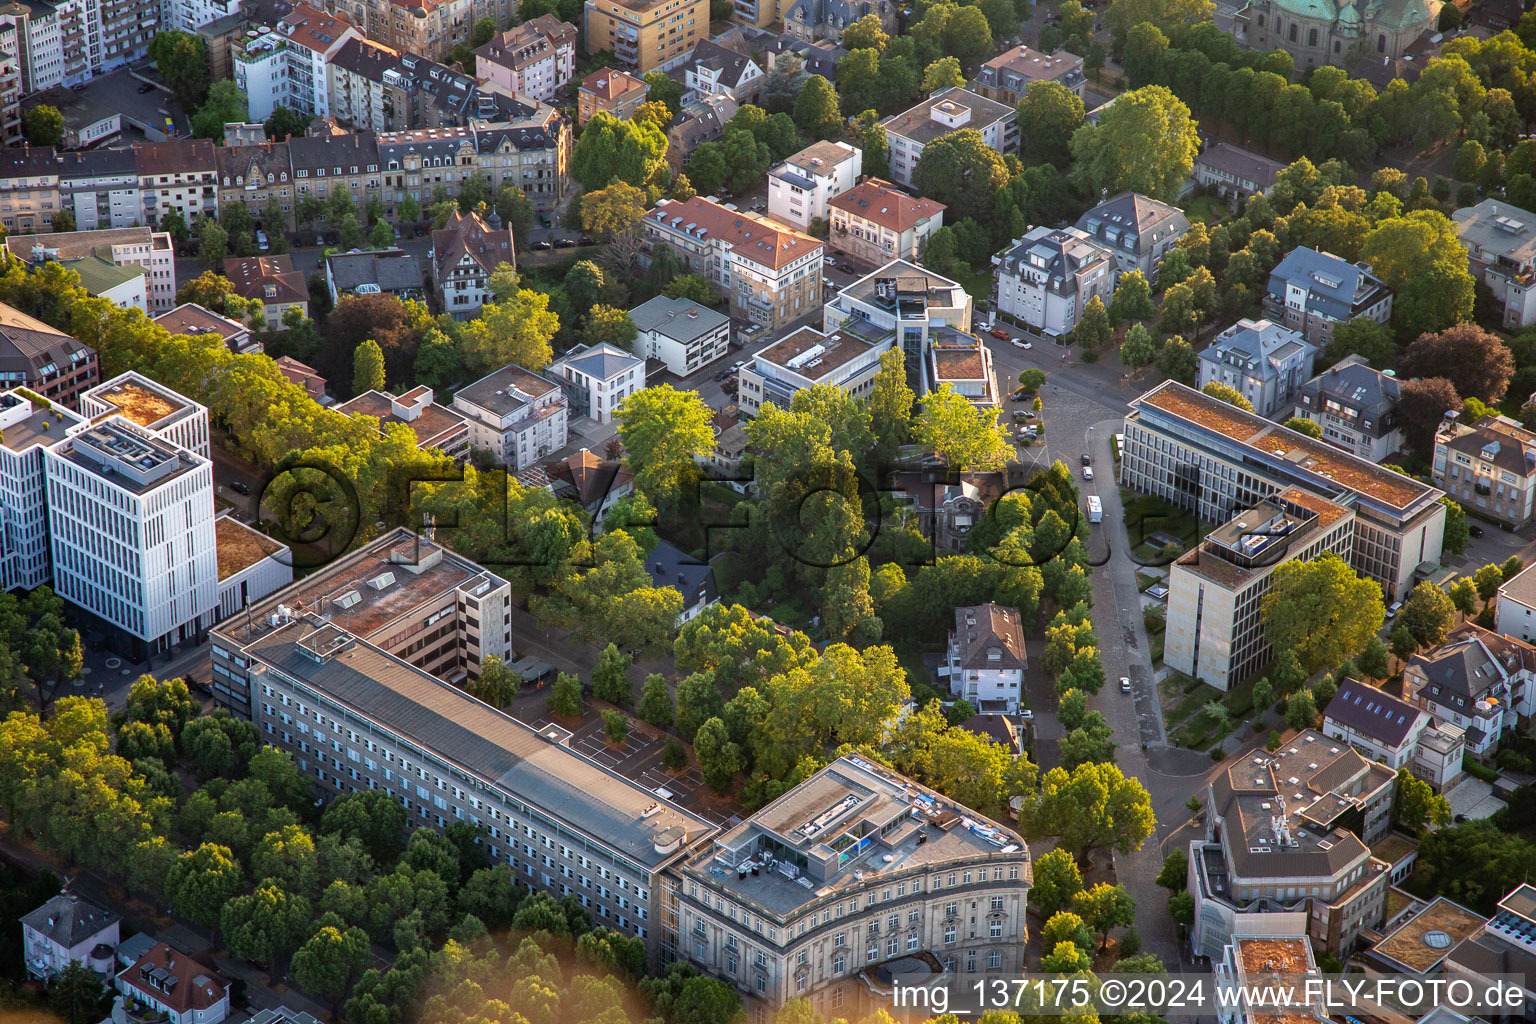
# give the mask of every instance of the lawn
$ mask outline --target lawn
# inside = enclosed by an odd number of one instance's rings
[[[1213,225],[1231,218],[1231,210],[1226,203],[1216,197],[1209,195],[1193,197],[1185,208],[1186,215],[1191,222],[1202,222]]]

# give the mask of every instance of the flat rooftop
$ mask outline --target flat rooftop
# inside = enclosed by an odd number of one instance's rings
[[[425,672],[327,625],[299,618],[272,629],[246,649],[250,655],[327,696],[349,710],[499,788],[513,800],[537,805],[543,813],[603,842],[636,863],[653,868],[674,856],[677,850],[660,847],[680,840],[685,845],[714,832],[712,824],[586,759],[582,755]]]
[[[154,428],[163,421],[190,408],[189,403],[179,395],[144,378],[130,378],[107,382],[87,392],[85,397],[98,399],[116,408],[124,417],[146,428]]]
[[[247,569],[264,559],[286,549],[286,546],[249,527],[230,516],[226,515],[216,519],[215,526],[219,580],[222,581]]]
[[[1483,926],[1486,918],[1440,896],[1372,947],[1371,953],[1402,965],[1413,973],[1421,973],[1429,969],[1461,942]]]
[[[82,417],[59,406],[39,403],[11,393],[0,394],[0,422],[4,423],[0,431],[0,444],[9,451],[20,453],[38,445],[51,445],[65,437],[68,430],[86,422]],[[26,411],[19,409],[24,402]]]

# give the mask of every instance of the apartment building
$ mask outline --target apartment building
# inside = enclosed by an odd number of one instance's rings
[[[544,375],[560,381],[574,415],[589,417],[599,423],[609,423],[627,398],[646,386],[646,372],[645,359],[607,343],[579,346],[548,367]],[[670,301],[658,296],[657,300]]]
[[[1017,151],[1019,130],[1016,107],[990,99],[960,87],[949,87],[936,91],[908,111],[886,118],[881,122],[886,130],[891,178],[898,184],[910,188],[913,174],[923,149],[929,143],[956,130],[969,129],[979,131],[988,146],[1003,155]]]
[[[1444,523],[1442,491],[1241,410],[1175,382],[1165,382],[1133,401],[1125,422],[1120,483],[1140,493],[1154,494],[1208,522],[1226,522],[1236,513],[1293,486],[1354,511],[1354,540],[1348,561],[1358,572],[1382,585],[1387,602],[1404,599],[1415,583],[1438,567]]]
[[[583,125],[598,112],[606,112],[621,120],[630,120],[638,107],[647,101],[649,88],[642,79],[618,69],[605,68],[592,72],[583,79],[578,90],[578,124]]]
[[[275,234],[296,228],[294,188],[290,147],[287,141],[263,141],[254,145],[227,145],[217,148],[219,211],[226,211],[239,202],[245,204],[254,221],[264,230]],[[269,216],[269,211],[276,211],[276,218]]]
[[[217,193],[218,167],[215,147],[211,141],[204,139],[176,139],[171,141],[134,143],[132,147],[139,179],[139,188],[143,209],[143,220],[155,226],[164,214],[175,209],[189,226],[201,215],[217,216]]]
[[[1198,186],[1214,190],[1235,207],[1256,193],[1267,195],[1272,191],[1277,175],[1285,167],[1281,163],[1224,142],[1216,142],[1197,155],[1191,175]]]
[[[469,442],[472,448],[489,452],[495,461],[510,472],[522,470],[567,444],[569,433],[570,403],[562,389],[554,383],[516,365],[509,365],[457,391],[454,396],[453,409],[468,418]]]
[[[511,228],[493,229],[475,212],[465,215],[455,209],[444,228],[432,231],[432,275],[440,307],[455,319],[466,319],[478,314],[482,306],[494,298],[490,288],[491,277],[502,265],[515,270],[516,261]]]
[[[1244,318],[1222,332],[1199,354],[1197,383],[1202,389],[1210,383],[1219,383],[1231,387],[1248,400],[1257,414],[1269,418],[1290,410],[1297,390],[1311,377],[1317,347],[1305,341],[1299,333],[1268,320]]]
[[[1292,414],[1320,425],[1323,440],[1378,465],[1403,447],[1403,435],[1399,413],[1400,384],[1396,376],[1374,370],[1362,356],[1354,353],[1302,385]]]
[[[1075,227],[1115,254],[1119,273],[1140,271],[1149,283],[1155,283],[1159,266],[1164,256],[1190,228],[1189,222],[1182,210],[1141,194],[1127,191],[1120,193],[1086,212],[1079,219]]]
[[[403,424],[414,433],[418,449],[434,448],[461,464],[469,456],[469,426],[467,418],[460,412],[435,403],[434,390],[419,384],[402,395],[396,396],[377,390],[370,390],[334,407],[335,411],[350,416],[364,416],[377,419],[381,435],[392,425]]]
[[[1262,304],[1264,315],[1302,333],[1309,342],[1323,347],[1331,338],[1334,325],[1362,316],[1385,324],[1390,318],[1393,296],[1382,281],[1373,274],[1369,265],[1363,262],[1352,263],[1332,254],[1305,247],[1296,247],[1271,272]]]
[[[998,312],[1014,318],[1053,338],[1071,332],[1090,301],[1096,297],[1108,306],[1118,276],[1115,254],[1077,228],[1053,229],[1038,225],[993,259],[995,267],[995,304]]]
[[[949,633],[945,662],[940,666],[940,675],[948,678],[951,696],[965,700],[980,713],[1013,714],[1017,712],[1024,670],[1027,663],[1022,627],[1018,610],[990,603],[983,605],[954,608],[955,626]]]
[[[1327,707],[1322,727],[1323,734],[1348,745],[1367,759],[1381,762],[1394,772],[1406,768],[1442,793],[1462,777],[1466,730],[1449,722],[1439,722],[1417,706],[1353,679],[1344,679]]]
[[[593,54],[606,50],[612,51],[623,66],[643,75],[690,53],[699,40],[708,38],[710,14],[707,0],[586,0],[584,34],[586,53]]]
[[[79,152],[59,153],[59,209],[73,213],[77,232],[130,227],[141,222],[144,214],[136,164],[132,150],[127,148],[109,148]]]
[[[701,39],[689,56],[672,74],[682,73],[685,103],[705,96],[725,94],[739,105],[759,102],[765,77],[763,70],[749,55],[719,44],[709,39]]]
[[[45,450],[55,591],[121,633],[138,655],[160,652],[185,641],[199,642],[212,623],[218,600],[218,573],[211,462],[165,440],[121,415],[115,415]]]
[[[183,448],[204,459],[210,459],[210,422],[207,408],[134,371],[128,371],[81,394],[79,404],[80,414],[91,420],[112,415],[120,415],[167,443]]]
[[[905,260],[894,260],[840,290],[823,309],[822,331],[856,335],[885,350],[884,341],[894,338],[907,366],[909,383],[920,396],[935,388],[929,349],[950,344],[963,348],[975,342],[972,329],[973,299],[960,284]]]
[[[1056,82],[1081,99],[1083,95],[1086,81],[1083,71],[1083,58],[1065,50],[1060,50],[1048,55],[1023,44],[1007,50],[983,64],[969,84],[970,90],[988,99],[1016,107],[1023,98],[1029,86],[1037,82]]]
[[[638,332],[634,350],[647,359],[657,359],[664,363],[668,371],[677,377],[687,377],[703,367],[728,354],[731,328],[730,318],[719,312],[688,299],[657,296],[629,311]]]
[[[794,999],[806,999],[819,1015],[853,1017],[870,1009],[867,986],[876,978],[986,972],[997,977],[1022,971],[1027,893],[1033,879],[1028,849],[1016,833],[856,754],[838,759],[731,830],[699,845],[669,872],[661,902],[664,952],[737,986],[752,1007],[770,1008]]]
[[[19,148],[12,147],[0,150],[0,221],[7,234],[47,232],[51,229],[54,213],[60,209],[59,162],[56,151],[51,147],[32,147],[25,143]]]
[[[1529,721],[1536,684],[1536,647],[1467,622],[1453,630],[1439,647],[1414,655],[1403,671],[1405,698],[1440,722],[1466,729],[1466,753],[1482,761],[1490,758],[1506,730],[1520,728]]]
[[[0,393],[0,591],[31,590],[50,582],[52,576],[44,448],[88,427],[86,418],[69,411],[61,405],[41,400],[33,392],[15,388]]]
[[[67,407],[76,406],[81,392],[95,385],[99,378],[99,362],[96,350],[9,305],[0,304],[0,380],[8,381],[8,387],[26,387],[48,401]]]
[[[476,51],[476,77],[510,93],[520,93],[541,101],[554,102],[556,95],[574,77],[574,52],[578,34],[577,27],[546,13],[496,35]]]
[[[145,226],[111,229],[83,230],[6,238],[6,246],[12,256],[34,266],[46,262],[59,262],[79,272],[88,291],[110,298],[122,305],[134,305],[154,315],[172,308],[177,287],[173,243],[169,234]],[[125,285],[132,291],[133,301],[117,301]]]
[[[1165,661],[1171,667],[1225,692],[1245,680],[1275,658],[1261,622],[1261,599],[1269,591],[1276,568],[1290,561],[1309,561],[1329,552],[1347,560],[1354,542],[1354,512],[1293,486],[1238,513],[1170,565]]]
[[[1213,776],[1206,789],[1205,839],[1190,843],[1188,888],[1195,900],[1195,919],[1188,932],[1196,955],[1215,956],[1238,934],[1303,934],[1319,948],[1337,956],[1349,952],[1364,929],[1378,929],[1384,921],[1390,865],[1372,856],[1369,847],[1390,830],[1396,773],[1310,728],[1296,735],[1272,754],[1244,755]]]
[[[302,316],[308,317],[309,295],[307,282],[303,272],[294,270],[291,256],[284,254],[276,256],[234,257],[225,258],[222,272],[232,282],[234,293],[245,299],[261,302],[263,311],[263,320],[269,329],[280,329],[283,325],[283,316],[290,309],[297,309]]]
[[[862,173],[862,151],[842,142],[819,141],[791,156],[768,173],[768,214],[802,231],[808,231],[813,220],[829,221],[829,200],[853,188]]]
[[[873,339],[844,330],[819,331],[810,327],[802,327],[754,355],[738,372],[739,385],[738,402],[744,415],[756,416],[764,405],[771,403],[781,409],[788,409],[796,392],[818,385],[827,385],[853,397],[867,397],[879,372],[879,355],[894,348],[894,335]]]
[[[1528,524],[1536,513],[1536,435],[1507,417],[1490,414],[1470,425],[1448,416],[1436,431],[1431,479],[1459,504],[1516,529]]]
[[[1536,322],[1536,247],[1536,215],[1491,197],[1471,207],[1458,208],[1452,215],[1460,240],[1467,251],[1472,271],[1503,305],[1502,325],[1508,329],[1519,329]]]
[[[879,265],[894,259],[916,262],[921,258],[931,238],[943,224],[945,205],[926,198],[913,198],[882,179],[868,178],[860,184],[833,197],[827,201],[829,220],[829,243],[834,252],[843,253],[858,262]]]
[[[825,246],[820,240],[750,213],[731,209],[699,196],[682,202],[663,198],[645,217],[641,229],[649,242],[670,246],[686,270],[704,275],[729,302],[731,315],[769,329],[778,328],[822,309],[821,269]]]

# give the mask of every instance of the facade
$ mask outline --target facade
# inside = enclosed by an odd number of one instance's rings
[[[1435,32],[1442,0],[1368,0],[1364,3],[1334,2],[1318,5],[1287,0],[1252,0],[1236,13],[1235,24],[1237,35],[1247,46],[1262,51],[1281,48],[1292,55],[1299,70],[1331,65],[1345,65],[1362,53],[1378,61],[1400,57],[1424,35]]]
[[[1332,254],[1298,246],[1291,251],[1271,273],[1262,305],[1265,316],[1303,334],[1308,341],[1321,346],[1331,340],[1334,325],[1362,316],[1383,324],[1390,318],[1393,296],[1382,281],[1373,274],[1368,264],[1349,262]]]
[[[127,148],[109,148],[84,152],[59,153],[60,169],[58,183],[60,209],[74,213],[77,231],[129,228],[142,221],[144,213],[133,151]]]
[[[227,983],[217,972],[205,967],[185,954],[161,942],[156,944],[136,962],[117,975],[116,987],[125,999],[126,1007],[163,1013],[168,1024],[219,1024],[229,1015],[230,1005]]]
[[[1188,887],[1196,903],[1190,938],[1196,955],[1216,955],[1236,934],[1304,935],[1319,948],[1337,956],[1350,950],[1364,929],[1379,929],[1384,920],[1390,865],[1372,856],[1369,847],[1390,830],[1396,773],[1313,730],[1304,730],[1271,755],[1240,758],[1212,777],[1206,790],[1206,840],[1190,843]]]
[[[1430,714],[1437,722],[1465,729],[1466,753],[1481,760],[1489,759],[1506,731],[1516,729],[1529,720],[1536,683],[1536,647],[1467,622],[1452,631],[1441,646],[1415,655],[1404,669],[1404,699]]]
[[[1202,388],[1213,382],[1231,386],[1248,400],[1257,414],[1269,418],[1290,410],[1296,392],[1311,376],[1317,347],[1307,342],[1296,332],[1270,321],[1244,318],[1218,335],[1199,355],[1197,384]]]
[[[0,590],[34,589],[50,582],[52,575],[44,448],[87,427],[87,420],[59,405],[41,400],[20,388],[0,393]]]
[[[679,69],[682,73],[685,100],[708,95],[725,94],[738,104],[759,102],[765,73],[750,56],[728,48],[708,39],[701,39]]]
[[[185,641],[198,641],[211,623],[217,604],[217,568],[211,462],[166,440],[122,415],[115,415],[45,450],[55,590],[66,599],[124,633],[137,652],[158,652]]]
[[[1458,209],[1452,214],[1461,242],[1467,249],[1472,272],[1483,281],[1503,305],[1503,327],[1517,330],[1536,322],[1536,227],[1536,215],[1493,199],[1488,199],[1474,206]]]
[[[969,84],[971,92],[1016,108],[1031,83],[1049,81],[1060,84],[1081,99],[1085,88],[1082,58],[1063,49],[1048,55],[1035,50],[1026,45],[1020,45],[1007,50],[983,64]]]
[[[333,304],[342,297],[354,294],[391,294],[403,299],[420,299],[424,297],[423,268],[415,256],[399,249],[333,254],[325,258],[327,285]]]
[[[336,411],[348,416],[365,416],[377,419],[381,433],[391,424],[404,424],[414,433],[418,448],[435,448],[461,464],[469,455],[469,431],[467,418],[457,411],[435,403],[433,389],[419,384],[402,395],[396,396],[375,390],[370,390],[334,407]]]
[[[546,13],[498,34],[476,51],[476,77],[510,93],[518,93],[546,102],[553,102],[557,92],[570,82],[574,73],[574,52],[578,34],[577,27]]]
[[[995,275],[995,307],[998,313],[1008,315],[1052,337],[1071,332],[1089,302],[1096,297],[1108,306],[1118,276],[1115,254],[1077,228],[1052,229],[1039,225],[992,259],[997,268]]]
[[[1470,425],[1452,417],[1443,420],[1435,435],[1431,479],[1459,504],[1516,530],[1530,522],[1536,514],[1536,434],[1505,417],[1491,414]]]
[[[584,8],[586,53],[593,54],[605,49],[612,51],[623,66],[643,75],[690,53],[698,41],[709,36],[709,10],[707,0],[587,0]]]
[[[818,385],[829,385],[853,397],[867,396],[879,371],[879,355],[893,348],[894,336],[888,335],[881,340],[872,340],[847,331],[834,330],[824,333],[810,327],[802,327],[757,353],[738,372],[739,383],[738,400],[742,414],[756,416],[765,404],[771,403],[781,409],[789,409],[794,393]]]
[[[106,972],[111,970],[112,952],[119,942],[120,916],[65,890],[21,918],[24,963],[28,975],[46,982],[73,963],[85,964],[95,969],[104,962]],[[98,952],[103,946],[106,954],[103,958]]]
[[[889,150],[889,167],[892,180],[905,187],[911,187],[913,173],[925,145],[956,130],[971,129],[978,130],[989,147],[1004,155],[1017,151],[1018,137],[1017,111],[1014,106],[998,102],[959,87],[950,87],[935,92],[908,111],[883,119]]]
[[[592,72],[582,80],[578,92],[578,124],[584,125],[596,112],[608,112],[621,121],[632,119],[635,110],[647,100],[649,88],[642,79],[618,69],[604,69]]]
[[[698,196],[684,202],[664,199],[645,215],[642,228],[646,240],[670,246],[686,270],[704,275],[721,295],[729,300],[731,315],[772,330],[817,312],[822,307],[821,262],[826,247],[820,240],[744,211],[736,211]]]
[[[225,275],[234,285],[234,293],[248,300],[256,300],[262,304],[264,321],[269,329],[282,328],[284,314],[290,309],[296,309],[307,318],[309,307],[309,295],[307,282],[302,272],[294,270],[291,256],[283,254],[278,256],[235,257],[225,258],[223,270]]]
[[[945,662],[940,673],[948,677],[950,695],[965,700],[981,713],[1013,714],[1017,711],[1026,658],[1021,621],[1017,610],[990,603],[984,605],[955,608],[955,628],[950,631]]]
[[[125,305],[135,305],[152,315],[172,309],[177,288],[173,243],[170,234],[145,227],[87,230],[7,238],[6,245],[12,255],[33,266],[48,261],[60,262],[79,272],[88,291],[111,298],[124,287],[130,287],[137,300]]]
[[[661,359],[669,372],[678,377],[686,377],[728,353],[731,327],[730,318],[719,312],[688,299],[657,296],[629,311],[638,332],[634,350],[648,359]]]
[[[1397,377],[1373,369],[1363,357],[1353,354],[1303,384],[1296,397],[1294,415],[1319,424],[1325,441],[1362,458],[1379,464],[1404,446],[1398,407],[1400,387]]]
[[[81,393],[96,384],[99,378],[99,358],[95,350],[12,307],[0,303],[0,377],[15,386],[26,387],[46,400],[67,407],[75,406]]]
[[[1197,185],[1212,189],[1235,206],[1251,195],[1260,194],[1268,195],[1272,190],[1277,175],[1284,165],[1278,162],[1224,142],[1216,142],[1199,154],[1195,161],[1192,176]]]
[[[139,188],[143,209],[143,220],[155,226],[163,215],[173,210],[180,213],[185,223],[189,225],[202,215],[217,216],[217,190],[218,168],[215,147],[211,141],[204,139],[177,139],[172,141],[135,143],[132,147],[139,179]]]
[[[433,282],[440,308],[457,319],[466,319],[478,313],[481,307],[493,298],[489,282],[496,269],[504,264],[515,270],[516,260],[511,229],[493,229],[475,212],[465,215],[454,209],[444,229],[433,231],[431,252]]]
[[[520,471],[567,444],[571,404],[562,390],[555,384],[514,364],[509,365],[457,391],[454,396],[453,409],[468,418],[470,444],[472,448],[489,452],[499,465],[511,472]]]
[[[813,220],[829,221],[829,200],[852,189],[862,173],[862,151],[842,142],[817,142],[795,154],[768,172],[768,214],[802,231],[808,231]]]
[[[1354,514],[1348,509],[1293,487],[1238,513],[1170,566],[1164,660],[1170,667],[1225,691],[1251,677],[1275,657],[1266,639],[1260,612],[1261,599],[1269,591],[1275,569],[1290,561],[1309,561],[1329,552],[1347,560],[1354,540]]]
[[[929,241],[943,224],[945,205],[926,198],[913,198],[881,179],[870,178],[827,201],[829,216],[829,243],[834,252],[840,252],[861,263],[880,265],[894,259],[916,262],[921,259]]]
[[[614,414],[628,397],[645,387],[645,359],[606,343],[593,346],[579,346],[547,368],[546,376],[559,379],[569,401],[571,412],[578,416],[587,416],[600,423],[612,423]]]
[[[1083,214],[1075,226],[1096,242],[1114,252],[1120,274],[1139,270],[1150,284],[1155,284],[1159,266],[1164,256],[1190,228],[1187,217],[1177,208],[1134,192],[1122,192]]]
[[[906,363],[909,383],[920,396],[935,388],[938,382],[931,376],[933,363],[928,356],[931,349],[942,346],[964,349],[977,344],[972,329],[973,299],[960,284],[905,260],[895,260],[844,287],[823,309],[823,332],[857,336],[877,348],[874,359],[894,340]]]
[[[1324,735],[1347,744],[1369,760],[1382,762],[1394,772],[1406,768],[1442,792],[1460,779],[1465,748],[1465,730],[1450,723],[1440,723],[1418,707],[1353,679],[1344,679],[1327,707],[1322,727]]]
[[[793,999],[806,999],[819,1015],[856,1014],[873,978],[982,970],[997,975],[1022,971],[1027,895],[1032,879],[1029,851],[1016,833],[857,755],[846,755],[706,845],[699,846],[671,872],[677,877],[663,897],[667,922],[675,922],[676,956],[707,974],[735,983],[752,1003],[775,1007]]]
[[[1381,584],[1388,602],[1404,599],[1417,581],[1438,567],[1444,523],[1442,491],[1211,398],[1176,382],[1165,382],[1132,402],[1125,423],[1121,469],[1121,486],[1158,496],[1208,522],[1227,522],[1235,514],[1292,486],[1350,509],[1355,513],[1354,542],[1348,560],[1357,572]]]

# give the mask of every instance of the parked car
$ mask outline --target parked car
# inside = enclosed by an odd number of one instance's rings
[[[1008,339],[1010,336],[1008,332],[1001,328],[993,328],[988,332],[992,337],[1004,340]]]
[[[1016,347],[1027,350],[1032,349],[1032,343],[1020,338],[1012,338],[1012,344]]]

